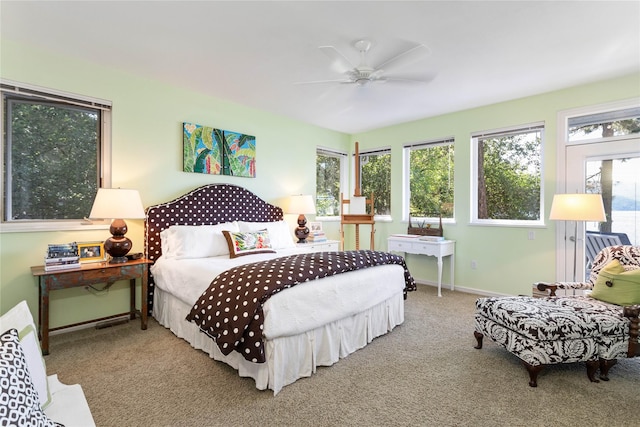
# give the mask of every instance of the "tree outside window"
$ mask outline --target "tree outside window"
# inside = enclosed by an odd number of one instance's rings
[[[405,158],[409,162],[405,167],[405,174],[408,173],[409,189],[408,211],[411,217],[448,218],[454,218],[454,148],[453,139],[441,141],[408,145],[404,147],[406,151]]]
[[[637,241],[639,220],[638,215],[640,208],[637,195],[640,181],[637,174],[640,164],[640,157],[635,153],[631,153],[627,156],[612,158],[598,158],[590,159],[586,162],[585,193],[597,193],[602,195],[607,221],[594,223],[586,223],[586,230],[604,233],[618,232],[627,234],[632,243]],[[618,109],[596,113],[581,115],[568,118],[568,131],[567,140],[571,142],[592,143],[603,143],[610,140],[625,138],[637,138],[640,133],[640,106]]]
[[[568,131],[567,140],[571,142],[578,141],[592,141],[629,135],[636,135],[640,134],[640,107],[632,107],[623,109],[572,117],[568,119]]]
[[[8,223],[43,221],[75,220],[84,218],[89,214],[95,195],[100,184],[104,114],[103,108],[91,107],[88,103],[50,94],[46,97],[27,91],[18,92],[3,84],[4,137],[3,156],[5,163],[3,210],[3,222]]]
[[[474,160],[476,162],[475,177],[477,185],[475,197],[475,220],[485,220],[501,222],[518,221],[528,222],[541,220],[541,169],[543,129],[542,125],[473,137],[476,145]]]
[[[341,208],[340,203],[340,194],[344,192],[343,184],[346,180],[344,178],[346,167],[346,153],[318,148],[316,160],[316,215],[322,217],[339,217]]]
[[[374,196],[374,215],[381,216],[391,216],[391,211],[390,207],[391,203],[391,149],[379,150],[359,153],[360,161],[360,165],[361,195],[369,199],[372,193]]]

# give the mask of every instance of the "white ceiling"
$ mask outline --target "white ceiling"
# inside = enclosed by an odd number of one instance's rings
[[[341,132],[355,133],[426,117],[522,97],[640,71],[640,1],[293,1],[0,1],[1,37],[29,44],[190,89]],[[296,82],[340,78],[318,46],[333,45],[356,65],[360,62],[352,42],[364,37],[374,42],[368,58],[373,66],[417,44],[427,45],[431,54],[401,70],[403,76],[432,79],[428,84],[382,84],[362,86],[339,84],[295,85]]]

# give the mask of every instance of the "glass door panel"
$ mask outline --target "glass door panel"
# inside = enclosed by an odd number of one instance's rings
[[[588,277],[591,261],[602,245],[617,243],[639,245],[640,241],[640,139],[613,141],[566,146],[566,193],[601,193],[603,197],[607,221],[600,223],[595,222],[579,223],[578,227],[576,253],[578,280],[583,280]],[[574,245],[568,243],[565,247],[565,278],[570,278],[569,265],[572,265]],[[574,242],[573,228],[565,225],[565,241]]]
[[[623,234],[622,238],[631,244],[640,246],[640,155],[630,157],[590,160],[586,161],[586,193],[602,193],[608,222],[586,224],[586,231],[590,232],[613,233]]]

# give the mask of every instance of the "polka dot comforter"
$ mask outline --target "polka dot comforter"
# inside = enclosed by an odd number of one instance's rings
[[[397,264],[404,268],[405,285],[404,294],[417,289],[414,280],[407,268],[404,258],[385,252],[365,250],[356,251],[305,253],[242,265],[230,269],[217,276],[208,288],[196,302],[186,320],[193,322],[206,334],[214,340],[223,354],[227,355],[235,350],[242,354],[245,359],[254,363],[265,363],[265,353],[262,333],[264,320],[262,306],[272,296],[286,289],[308,281],[378,265]]]

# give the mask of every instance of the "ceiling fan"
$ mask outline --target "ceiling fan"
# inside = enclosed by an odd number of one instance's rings
[[[427,83],[432,78],[416,79],[390,75],[389,76],[388,72],[410,64],[427,55],[430,51],[425,45],[421,44],[415,46],[394,56],[375,67],[370,66],[366,56],[372,46],[372,41],[365,39],[354,41],[354,47],[359,51],[360,57],[360,61],[359,65],[355,66],[340,52],[334,46],[321,46],[318,48],[331,59],[333,69],[344,75],[344,77],[340,79],[312,81],[296,83],[297,84],[335,83],[346,84],[354,84],[360,86],[364,86],[374,83],[394,82],[403,83]]]

